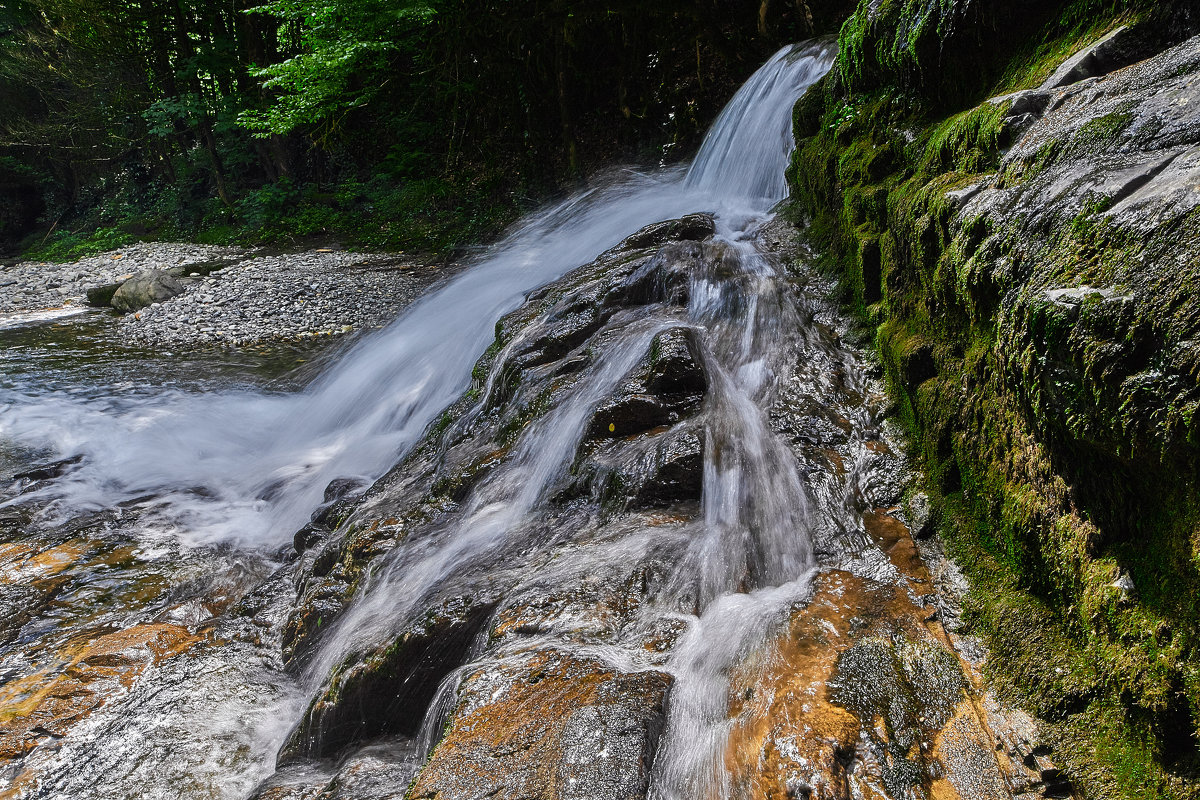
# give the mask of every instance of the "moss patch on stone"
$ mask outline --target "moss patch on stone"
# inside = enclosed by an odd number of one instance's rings
[[[1100,194],[1060,225],[1048,221],[1037,251],[959,209],[978,183],[1018,187],[1062,160],[1130,135],[1134,117],[1125,109],[1097,116],[1065,140],[1050,140],[1020,164],[1000,163],[1011,138],[1007,100],[970,107],[989,95],[1038,85],[1062,58],[1113,25],[1167,12],[1144,3],[1049,2],[1019,31],[979,55],[978,74],[953,87],[933,73],[965,40],[946,20],[976,26],[995,4],[864,2],[843,30],[836,70],[798,102],[794,116],[798,144],[789,173],[795,214],[810,219],[809,235],[822,250],[865,334],[875,340],[899,416],[909,428],[949,542],[975,583],[970,619],[991,644],[993,678],[1042,717],[1077,785],[1097,797],[1195,797],[1200,727],[1200,514],[1195,403],[1164,403],[1162,351],[1195,321],[1194,264],[1185,264],[1153,290],[1162,298],[1153,314],[1123,298],[1121,288],[1144,274],[1143,262],[1200,239],[1193,214],[1152,235],[1138,237],[1109,224],[1104,214],[1114,201]],[[1060,286],[1080,287],[1065,303],[1052,293]],[[980,19],[955,17],[973,4]]]

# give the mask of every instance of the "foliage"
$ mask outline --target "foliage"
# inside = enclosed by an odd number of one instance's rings
[[[387,67],[390,56],[403,49],[413,50],[415,41],[436,12],[426,1],[391,3],[375,0],[275,0],[250,10],[258,14],[267,14],[300,30],[299,52],[279,62],[258,67],[253,72],[265,88],[276,92],[276,102],[264,109],[251,109],[241,112],[241,122],[261,135],[286,134],[301,126],[312,126],[327,136],[335,135],[340,120],[352,109],[365,106],[381,88],[382,81],[355,81],[359,75],[380,73]]]
[[[659,161],[665,152],[684,154],[725,99],[773,48],[838,24],[852,0],[667,2],[536,0],[5,0],[0,12],[0,245],[40,243],[48,231],[114,228],[136,235],[213,236],[269,241],[298,236],[337,236],[347,243],[442,248],[494,233],[519,209],[612,160]]]

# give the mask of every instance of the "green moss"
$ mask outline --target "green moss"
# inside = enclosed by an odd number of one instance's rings
[[[1007,144],[1005,126],[1008,103],[987,103],[981,106],[951,117],[935,126],[929,136],[918,148],[918,174],[930,177],[949,172],[974,174],[998,170],[1000,149]]]
[[[874,337],[898,416],[907,428],[943,524],[943,534],[974,583],[968,619],[992,646],[992,678],[1051,725],[1059,758],[1087,796],[1194,798],[1200,728],[1200,507],[1197,503],[1200,401],[1179,403],[1152,417],[1141,412],[1165,392],[1152,355],[1166,329],[1200,289],[1200,266],[1184,264],[1163,289],[1155,320],[1146,320],[1118,296],[1123,279],[1156,255],[1156,244],[1115,231],[1102,215],[1113,200],[1097,194],[1080,213],[1053,231],[1039,268],[1055,286],[1102,285],[1110,291],[1081,296],[1076,309],[1046,300],[1042,286],[1025,287],[995,265],[1020,256],[1020,247],[983,219],[959,219],[950,193],[998,171],[1006,141],[1004,104],[987,104],[959,113],[930,113],[945,104],[945,88],[920,84],[927,60],[919,44],[941,5],[930,2],[908,22],[905,52],[894,49],[903,36],[884,30],[908,4],[886,0],[869,13],[866,2],[842,30],[838,74],[797,111],[797,146],[788,175],[797,214],[809,219],[808,235],[826,254],[821,263],[841,278],[843,300]],[[1080,2],[1053,4],[1041,33],[1000,52],[1009,60],[989,67],[1008,90],[1040,83],[1062,56],[1115,25],[1145,12],[1145,4]],[[1072,140],[1048,140],[1030,160],[994,177],[1002,185],[1017,185],[1066,157],[1126,135],[1133,117],[1124,109],[1086,124]],[[1188,242],[1200,237],[1200,215],[1154,236]],[[977,100],[998,87],[978,83]],[[1133,580],[1133,593],[1119,587],[1120,575]]]

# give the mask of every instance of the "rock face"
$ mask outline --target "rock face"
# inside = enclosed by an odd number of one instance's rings
[[[839,42],[843,54],[833,74],[836,82],[850,95],[883,91],[905,93],[909,106],[960,108],[1001,79],[1010,64],[1005,60],[1012,52],[1048,30],[1052,32],[1063,17],[1073,13],[1085,16],[1091,12],[1065,10],[1071,3],[1058,0],[978,0],[929,3],[918,0],[873,0],[861,3],[842,29]],[[1127,30],[1079,54],[1061,66],[1044,88],[1056,87],[1130,64],[1146,56],[1146,48],[1177,40],[1181,28],[1186,28],[1187,2],[1128,2],[1154,21],[1135,32]]]
[[[985,586],[973,601],[978,626],[990,635],[999,673],[1021,689],[1053,728],[1067,771],[1097,797],[1139,796],[1141,789],[1124,774],[1119,749],[1152,742],[1148,769],[1166,796],[1184,796],[1199,758],[1192,742],[1200,729],[1200,684],[1191,665],[1200,635],[1200,618],[1191,599],[1200,589],[1197,548],[1200,381],[1196,342],[1200,340],[1200,228],[1200,116],[1200,37],[1166,46],[1186,29],[1187,3],[1147,5],[1139,23],[1077,45],[1075,56],[1030,74],[1024,87],[932,124],[915,120],[898,104],[849,96],[833,82],[796,108],[801,140],[792,173],[795,196],[831,235],[827,244],[840,254],[856,309],[874,324],[886,371],[926,462],[932,514],[910,509],[912,519],[942,520],[959,547],[975,555],[972,577]],[[911,103],[940,101],[931,89],[878,69],[879,57],[854,45],[840,55],[841,74],[872,73],[882,86],[911,93]],[[989,3],[934,3],[943,19],[989,7]],[[1015,45],[987,52],[993,71],[1014,67]],[[1042,44],[1063,48],[1071,33],[1051,25]],[[929,31],[951,49],[963,30]],[[899,6],[885,3],[858,11],[863,20]],[[867,27],[885,42],[890,35],[879,21]]]
[[[157,302],[161,302],[181,294],[185,287],[176,277],[162,270],[148,270],[138,273],[123,283],[111,297],[109,303],[114,309],[126,313],[136,311]]]
[[[497,325],[497,339],[476,368],[471,386],[404,461],[359,497],[356,487],[331,486],[327,505],[298,536],[297,597],[283,635],[288,663],[320,683],[306,713],[278,755],[279,772],[258,790],[259,799],[372,797],[639,800],[662,793],[748,797],[1004,798],[1041,783],[1020,760],[1043,741],[1035,729],[997,758],[998,727],[1012,720],[943,625],[936,586],[905,526],[877,506],[900,496],[902,465],[880,428],[885,398],[831,329],[812,320],[833,320],[822,283],[799,297],[713,236],[712,219],[699,215],[647,228],[596,260],[535,293]],[[763,621],[737,615],[801,572],[780,575],[769,551],[811,536],[821,557],[812,591],[782,602]],[[773,491],[740,497],[737,476],[764,464],[802,474],[811,497],[786,495],[781,475],[759,476]],[[733,360],[754,333],[771,339],[764,359]],[[687,639],[705,624],[730,628],[698,648]],[[759,235],[772,242],[793,241],[794,230],[780,222]],[[770,462],[768,435],[787,455]],[[740,400],[752,413],[739,418],[729,406]],[[731,391],[735,379],[752,387],[750,395]],[[729,663],[707,662],[728,649]]]
[[[448,732],[412,788],[410,797],[431,800],[481,800],[488,798],[552,797],[567,800],[626,800],[645,796],[649,781],[649,768],[665,719],[665,704],[672,678],[659,671],[617,673],[601,662],[548,651],[490,668],[484,668],[464,678]]]

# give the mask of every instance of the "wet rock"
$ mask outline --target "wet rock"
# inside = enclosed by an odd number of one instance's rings
[[[293,546],[297,553],[301,554],[328,538],[330,532],[326,527],[310,522],[295,533],[293,537]]]
[[[920,538],[932,535],[936,529],[933,509],[928,495],[923,492],[917,492],[912,495],[905,504],[904,510],[906,519],[909,527],[915,537]]]
[[[601,404],[597,409],[589,426],[589,435],[594,438],[605,437],[622,437],[673,424],[681,418],[680,409],[653,395],[636,391],[637,386],[632,386]]]
[[[82,461],[82,456],[77,456],[41,465],[34,468],[17,473],[12,477],[17,480],[42,481],[60,477],[67,472],[70,467]]]
[[[175,277],[162,270],[149,270],[138,273],[121,285],[110,298],[110,305],[116,310],[127,313],[139,310],[155,303],[164,301],[183,293],[185,289],[184,285]]]
[[[309,524],[297,531],[293,538],[294,549],[299,553],[303,553],[320,542],[326,540],[355,507],[354,498],[362,494],[368,487],[362,479],[342,478],[330,482],[325,490],[322,504],[313,513]]]
[[[673,328],[655,335],[645,358],[638,364],[615,394],[599,404],[589,425],[589,436],[593,438],[628,436],[662,426],[672,425],[699,408],[708,385],[708,380],[701,358],[695,332],[687,328]]]
[[[280,769],[254,791],[250,800],[402,800],[420,764],[417,760],[416,748],[411,740],[404,737],[390,737],[349,752],[332,770],[328,764],[300,764]]]
[[[392,641],[367,653],[353,655],[337,668],[279,754],[278,763],[284,765],[305,758],[318,758],[335,754],[351,743],[384,735],[399,734],[413,736],[419,731],[421,720],[442,679],[463,660],[472,642],[494,607],[475,598],[458,598],[431,609]]]
[[[341,575],[318,574],[329,570],[327,565],[323,570],[319,560],[323,555],[332,560],[337,554],[337,546],[326,542],[319,549],[316,559],[308,562],[310,573],[300,572],[299,599],[287,619],[282,632],[281,643],[285,663],[293,667],[309,652],[323,633],[331,628],[349,604],[353,585]],[[324,538],[322,534],[310,531],[306,527],[295,535],[316,544]]]
[[[425,800],[514,800],[531,797],[552,797],[576,800],[634,800],[645,797],[651,764],[665,720],[665,703],[673,679],[662,671],[620,672],[597,660],[554,651],[545,651],[515,659],[486,665],[465,677],[446,733],[414,784],[409,797]]]
[[[701,241],[715,235],[715,223],[711,214],[692,214],[681,218],[650,225],[624,240],[618,249],[629,249],[659,247],[668,242],[687,241]]]
[[[576,467],[577,478],[561,499],[588,494],[606,506],[617,506],[626,510],[668,507],[676,503],[699,500],[702,494],[704,465],[704,430],[699,426],[684,424],[642,435],[637,441],[618,440],[591,450]]]
[[[525,640],[550,638],[559,643],[593,645],[599,642],[616,643],[643,636],[631,631],[647,597],[664,584],[677,567],[669,553],[646,547],[636,541],[636,534],[647,528],[681,523],[681,519],[667,520],[647,515],[638,515],[604,525],[605,540],[575,548],[576,559],[557,559],[534,574],[526,575],[508,591],[496,612],[490,632],[490,643],[493,648],[520,648]],[[661,644],[673,639],[673,632],[661,629],[645,635],[645,640]]]
[[[651,458],[644,462],[641,470],[625,479],[625,484],[634,490],[631,508],[645,508],[666,506],[683,501],[700,499],[703,485],[704,455],[703,431],[684,430],[664,437],[653,449]]]
[[[707,438],[711,365],[719,359],[679,307],[694,285],[727,287],[731,307],[762,289],[771,303],[791,301],[770,278],[746,272],[729,242],[672,240],[650,251],[651,231],[540,290],[498,323],[495,343],[477,365],[470,388],[402,463],[357,500],[353,511],[330,522],[329,534],[310,527],[302,535],[318,537],[302,557],[297,599],[284,634],[289,661],[295,668],[350,599],[369,567],[376,579],[400,563],[419,581],[423,554],[443,545],[436,537],[488,537],[473,544],[426,591],[435,609],[446,595],[496,609],[486,639],[481,629],[459,685],[444,682],[430,711],[431,739],[444,732],[409,796],[429,798],[513,797],[637,798],[644,796],[671,678],[648,667],[666,664],[701,602],[697,579],[685,565],[698,530]],[[390,644],[352,655],[332,671],[316,702],[279,757],[287,772],[314,758],[353,758],[352,749],[379,736],[413,735],[439,681],[466,661],[470,610],[450,621],[417,622]],[[812,397],[833,382],[839,403],[866,405],[831,333],[801,352],[789,329],[779,344],[797,362],[794,394]],[[554,441],[541,426],[574,397],[585,397],[559,465],[544,475],[520,465],[529,448]],[[629,343],[631,327],[649,320],[657,335],[639,334],[643,353],[625,351],[623,363],[638,359],[603,400],[585,384],[610,361],[612,343]],[[839,446],[852,464],[871,438],[851,436],[872,417],[865,411],[857,417],[829,411],[829,429],[812,433],[813,448]],[[514,502],[528,502],[524,484],[545,477],[545,488],[529,514],[509,519],[507,509]],[[752,366],[767,387],[775,378],[775,363]],[[422,676],[405,677],[417,662],[428,665]],[[894,590],[876,604],[899,603]],[[853,714],[839,707],[838,719],[853,722]]]
[[[912,600],[910,587],[930,586],[930,576],[920,559],[896,558],[896,548],[888,557],[902,567],[888,577],[865,561],[850,572],[826,572],[816,579],[813,596],[794,611],[790,627],[771,644],[773,656],[784,668],[736,676],[732,688],[731,716],[735,721],[724,757],[732,781],[756,800],[788,796],[828,799],[855,797],[894,798],[928,797],[967,800],[1005,800],[1012,796],[1005,773],[996,763],[993,729],[975,713],[977,704],[988,699],[999,712],[1000,706],[980,689],[981,678],[966,675],[936,622],[925,622],[923,608]],[[879,577],[859,576],[863,569]]]
[[[701,347],[694,328],[672,328],[656,335],[650,345],[649,362],[646,368],[645,386],[654,394],[670,396],[702,393],[707,390],[708,382],[700,354]]]
[[[602,300],[606,306],[617,307],[662,302],[679,306],[686,305],[689,297],[691,281],[703,262],[712,256],[715,249],[719,249],[693,242],[665,244],[650,258],[642,262],[627,280],[611,288]]]
[[[74,724],[128,689],[146,668],[171,658],[193,647],[201,639],[181,626],[151,622],[106,634],[73,647],[67,667],[56,675],[34,674],[5,684],[0,694],[0,760],[22,756],[45,739],[63,737]]]
[[[882,639],[863,639],[841,655],[832,685],[834,699],[864,720],[883,719],[889,741],[898,744],[904,753],[915,745],[923,727],[939,728],[951,720],[962,689],[967,685],[961,669],[953,655],[933,645],[920,643],[898,645]],[[889,787],[897,797],[904,791]]]
[[[519,367],[526,368],[536,366],[560,359],[580,345],[599,329],[608,317],[596,306],[583,300],[559,313],[555,314],[548,320],[543,332],[516,358],[514,363]]]

